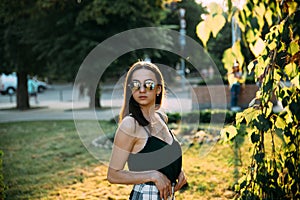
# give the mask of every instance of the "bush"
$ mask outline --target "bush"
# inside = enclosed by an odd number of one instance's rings
[[[169,123],[176,123],[180,121],[184,123],[211,123],[209,122],[218,123],[232,123],[235,119],[236,112],[234,112],[227,110],[211,110],[207,109],[205,110],[197,111],[193,111],[188,113],[184,113],[182,116],[178,113],[167,113],[169,119]]]
[[[167,113],[168,119],[168,123],[178,123],[181,119],[181,118],[180,114],[176,112],[177,113]]]

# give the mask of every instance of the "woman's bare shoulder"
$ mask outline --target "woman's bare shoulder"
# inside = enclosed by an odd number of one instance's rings
[[[137,125],[135,120],[134,118],[130,116],[126,116],[126,118],[125,116],[119,125],[119,128],[117,128],[121,131],[131,135],[133,134],[135,129]]]
[[[166,123],[168,122],[168,116],[167,115],[164,111],[160,110],[155,111],[161,116]]]

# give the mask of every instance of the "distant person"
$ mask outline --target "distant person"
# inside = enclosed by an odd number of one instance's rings
[[[84,99],[84,95],[85,97],[84,92],[85,88],[84,83],[80,83],[79,86],[79,95],[78,99],[80,100]]]
[[[231,110],[236,111],[240,110],[240,108],[238,105],[238,97],[240,93],[242,77],[242,73],[238,61],[235,61],[232,67],[232,71],[229,73],[228,74],[228,80],[230,88],[231,100],[230,107],[231,105]]]
[[[209,66],[208,71],[208,75],[209,79],[213,79],[214,77],[214,70],[212,66]]]
[[[174,193],[187,183],[185,175],[182,169],[182,151],[180,145],[175,136],[169,129],[167,125],[167,115],[160,110],[165,91],[164,90],[164,80],[160,71],[156,65],[148,62],[136,62],[130,69],[127,74],[124,85],[124,101],[120,116],[119,126],[115,135],[113,148],[107,176],[109,182],[119,184],[132,184],[134,185],[129,198],[131,200],[147,200],[151,199],[160,200],[175,199]],[[124,169],[127,162],[128,170]]]
[[[34,97],[35,102],[36,104],[40,103],[38,101],[38,87],[36,82],[33,78],[32,80],[29,76],[27,84],[28,90],[29,99],[31,98],[29,97]]]

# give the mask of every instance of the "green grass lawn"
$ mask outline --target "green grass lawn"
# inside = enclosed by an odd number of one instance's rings
[[[4,180],[7,187],[6,194],[6,199],[127,199],[132,186],[109,184],[106,179],[106,174],[107,166],[93,157],[83,145],[77,132],[73,121],[39,121],[37,122],[27,122],[5,123],[0,124],[0,149],[4,152],[3,161]],[[205,146],[200,146],[197,143],[184,151],[183,162],[184,169],[188,177],[189,185],[188,189],[177,194],[176,199],[228,199],[232,198],[232,192],[229,191],[235,181],[234,176],[235,167],[232,163],[234,153],[231,146],[217,143],[209,146],[210,151],[204,155],[202,153]],[[105,132],[110,133],[115,130],[115,125],[107,121],[101,121],[101,126]],[[246,145],[242,151],[248,152],[248,148]],[[85,121],[87,127],[91,122]]]

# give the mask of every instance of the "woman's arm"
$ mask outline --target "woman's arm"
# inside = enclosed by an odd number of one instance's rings
[[[117,131],[115,136],[111,159],[110,160],[107,176],[107,180],[111,183],[122,184],[137,184],[149,182],[154,182],[160,192],[162,198],[166,198],[168,193],[171,193],[172,187],[171,189],[171,184],[169,180],[166,176],[159,172],[155,170],[145,171],[139,172],[124,170],[124,167],[127,161],[129,155],[132,150],[133,149],[137,139],[133,134],[135,129],[135,123],[133,118],[129,117],[130,118],[124,118]]]
[[[127,184],[138,184],[148,182],[153,182],[156,186],[160,193],[160,198],[163,199],[167,199],[170,194],[172,194],[172,189],[170,180],[164,175],[163,174],[159,172],[154,170],[150,171],[135,172],[124,170],[117,170],[110,167],[109,166],[108,173],[108,180],[110,183]]]
[[[108,181],[112,183],[125,184],[136,184],[154,181],[152,180],[156,173],[155,171],[135,172],[128,171],[123,169],[127,161],[129,155],[132,151],[136,142],[137,138],[133,136],[135,129],[135,124],[132,118],[124,118],[123,122],[120,125],[117,131],[114,139],[114,143],[107,176]]]
[[[180,190],[183,186],[187,184],[187,179],[183,170],[182,170],[178,177],[178,181],[176,185],[175,186],[175,191],[176,191]]]

